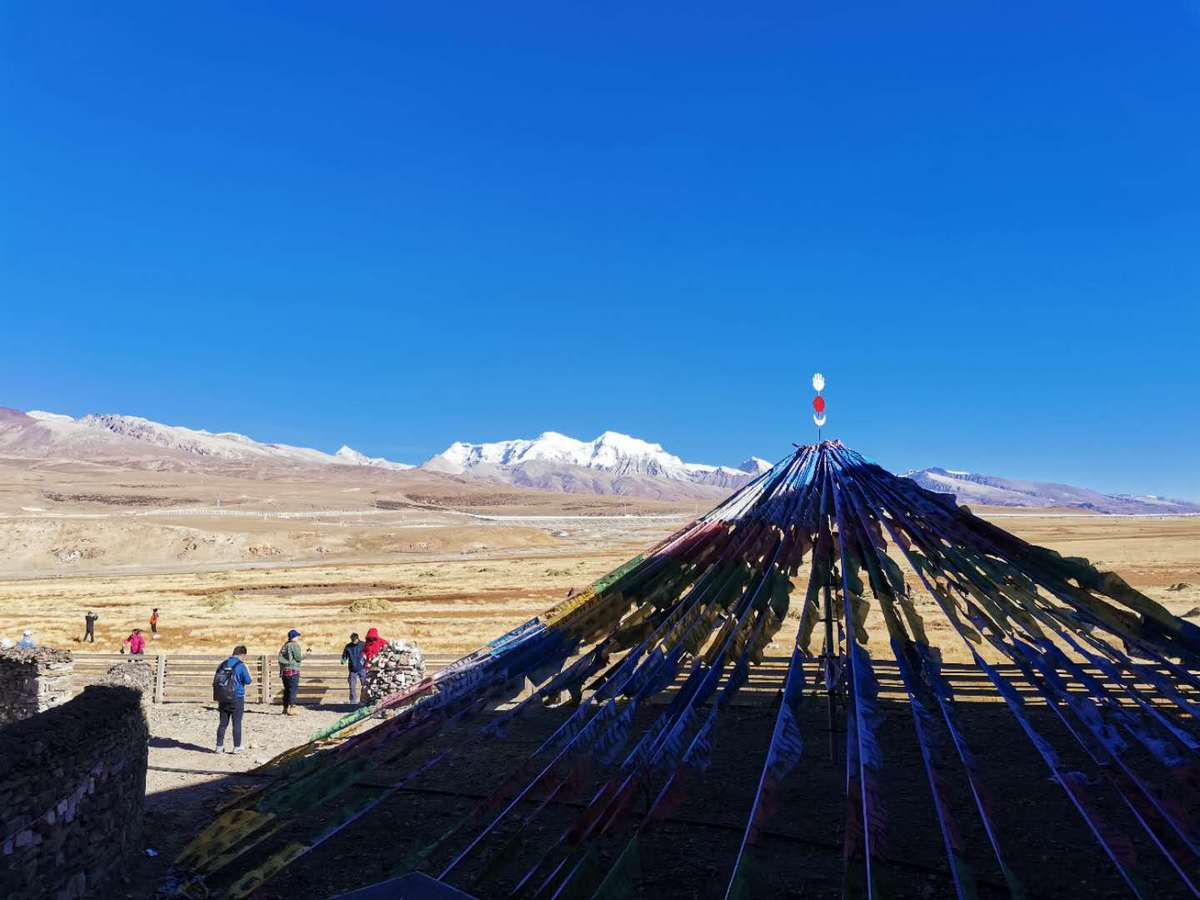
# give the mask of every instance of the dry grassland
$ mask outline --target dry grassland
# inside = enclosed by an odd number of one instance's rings
[[[244,641],[252,653],[273,653],[290,627],[300,628],[306,645],[314,652],[337,652],[350,632],[376,626],[387,636],[415,640],[431,653],[465,653],[561,600],[570,588],[581,588],[654,541],[654,527],[663,533],[677,524],[662,522],[635,536],[622,532],[603,538],[585,529],[570,533],[521,527],[520,539],[504,540],[502,528],[488,531],[490,547],[448,557],[409,552],[404,558],[382,562],[274,563],[230,570],[40,577],[0,582],[0,636],[15,637],[28,626],[42,643],[77,648],[86,609],[100,613],[95,650],[114,651],[134,625],[146,628],[151,607],[160,607],[162,636],[151,649],[175,653],[220,651]],[[1112,569],[1178,615],[1200,616],[1200,519],[1166,519],[1006,517],[995,521],[1026,539],[1072,555],[1086,556],[1103,569]],[[948,651],[948,659],[966,659],[929,597],[918,600],[932,639]],[[799,597],[794,593],[791,612],[770,652],[785,653],[794,636]],[[888,651],[873,615],[867,626],[875,633],[871,648],[882,655]],[[391,538],[381,531],[368,540],[386,544]]]

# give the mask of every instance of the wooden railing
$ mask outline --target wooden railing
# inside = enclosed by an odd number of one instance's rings
[[[216,655],[149,654],[137,657],[113,653],[89,653],[73,652],[75,684],[78,690],[101,679],[110,667],[120,662],[138,658],[149,664],[154,672],[153,700],[157,703],[174,702],[206,702],[212,700],[212,678],[223,657]],[[299,694],[299,702],[306,705],[348,700],[347,672],[338,655],[313,654],[304,657]],[[282,688],[275,655],[247,656],[246,663],[254,682],[246,689],[246,702],[251,703],[272,703],[281,700]],[[438,654],[425,657],[426,674],[433,674],[459,657],[452,654]]]

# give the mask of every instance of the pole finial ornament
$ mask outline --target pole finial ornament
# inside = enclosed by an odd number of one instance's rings
[[[813,420],[818,429],[822,428],[826,423],[826,417],[825,413],[826,405],[824,397],[821,394],[825,387],[825,379],[822,373],[818,372],[812,376],[812,385],[817,394],[814,398],[812,403],[814,411],[813,416]],[[818,430],[818,440],[820,435]]]

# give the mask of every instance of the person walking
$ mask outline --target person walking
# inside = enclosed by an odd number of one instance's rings
[[[88,611],[85,615],[85,635],[82,641],[95,643],[95,636],[94,632],[95,624],[99,617],[94,611]]]
[[[356,705],[359,701],[359,691],[360,687],[365,689],[364,677],[365,671],[364,644],[360,641],[358,633],[351,633],[349,642],[343,648],[341,662],[348,665],[349,702]]]
[[[158,639],[157,625],[159,620],[159,613],[158,608],[153,608],[149,621],[152,637],[152,639]]]
[[[140,628],[134,628],[132,632],[123,644],[121,652],[125,653],[127,647],[130,655],[144,655],[146,641]]]
[[[300,631],[293,629],[288,632],[287,640],[280,650],[278,656],[278,661],[281,679],[284,688],[283,699],[283,714],[288,715],[300,715],[293,707],[298,705],[298,692],[301,666],[303,659],[303,649],[297,640],[301,635]]]
[[[245,697],[245,687],[253,682],[245,661],[247,646],[237,645],[229,657],[218,666],[213,679],[213,698],[218,704],[219,720],[216,737],[215,752],[220,753],[224,751],[224,740],[227,728],[232,723],[233,754],[242,753],[242,725]]]

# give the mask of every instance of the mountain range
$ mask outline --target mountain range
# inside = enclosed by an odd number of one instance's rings
[[[545,432],[536,438],[476,444],[457,442],[421,465],[426,470],[548,490],[569,492],[681,497],[686,496],[707,497],[739,488],[772,466],[768,461],[752,456],[737,467],[687,463],[656,444],[608,430],[592,441],[581,441],[556,432]]]
[[[154,469],[182,467],[198,462],[285,466],[352,465],[396,470],[411,469],[410,465],[367,456],[347,446],[332,454],[310,448],[260,442],[241,434],[229,432],[213,433],[204,430],[162,424],[141,417],[109,414],[75,417],[35,410],[26,412],[0,407],[0,455],[39,459],[45,461],[87,461]]]
[[[245,435],[168,425],[137,416],[95,413],[76,418],[58,413],[0,408],[0,456],[36,461],[40,465],[84,463],[145,470],[218,469],[225,471],[260,471],[308,469],[330,466],[368,467],[374,470],[400,472],[417,468],[409,464],[369,456],[345,445],[334,454],[311,448],[259,441]],[[588,443],[549,431],[534,439],[481,444],[455,443],[423,464],[421,470],[435,475],[570,493],[613,494],[669,500],[713,500],[739,488],[771,464],[754,456],[736,467],[687,463],[657,445],[611,431]]]
[[[436,477],[487,482],[559,492],[648,497],[666,500],[711,500],[741,487],[772,466],[767,460],[752,456],[736,467],[685,462],[659,445],[610,430],[586,442],[550,430],[534,438],[481,443],[456,442],[420,465],[420,470]],[[303,447],[258,441],[242,434],[166,425],[142,417],[110,414],[75,417],[41,411],[26,412],[0,407],[0,456],[35,462],[39,465],[100,464],[118,468],[162,470],[216,467],[224,471],[309,470],[315,474],[323,467],[360,467],[383,473],[401,474],[415,466],[365,454],[345,445],[334,453]],[[1111,494],[1070,485],[1022,480],[933,467],[905,473],[928,490],[955,495],[960,503],[979,506],[1023,508],[1059,508],[1106,514],[1200,514],[1200,504],[1160,497]]]
[[[1106,514],[1145,515],[1165,514],[1169,515],[1200,514],[1200,504],[1154,496],[1135,496],[1105,493],[1064,484],[1028,481],[932,467],[905,473],[905,477],[910,478],[922,487],[935,492],[953,494],[960,504],[999,507],[1030,508],[1060,508]]]

